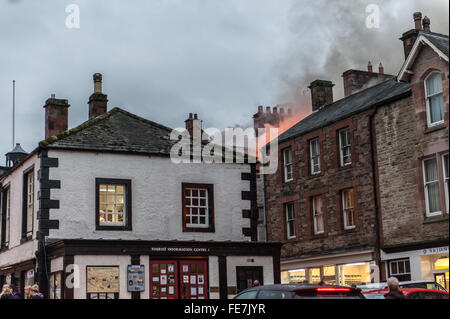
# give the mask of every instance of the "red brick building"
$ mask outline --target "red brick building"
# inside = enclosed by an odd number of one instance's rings
[[[437,175],[445,176],[444,155],[448,150],[448,38],[422,30],[414,30],[403,35],[407,58],[399,78],[385,74],[381,64],[377,74],[369,63],[368,71],[350,70],[343,73],[345,98],[333,102],[332,82],[319,80],[311,82],[312,113],[279,137],[279,168],[277,174],[265,176],[264,195],[266,202],[267,236],[269,241],[280,241],[284,243],[281,262],[282,282],[324,282],[350,285],[385,279],[387,272],[385,260],[389,259],[388,252],[407,245],[428,242],[422,247],[435,248],[446,240],[448,247],[448,216],[443,213],[418,224],[424,207],[421,168],[422,159],[435,155],[439,167]],[[427,126],[423,90],[423,78],[434,73],[429,70],[439,71],[443,82],[443,93],[435,82],[429,100],[440,94],[445,102],[445,116],[438,107],[433,108],[433,120],[439,119],[437,125]],[[425,48],[422,53],[416,54],[414,34],[418,40],[429,38],[444,51],[438,54]],[[443,195],[448,184],[448,178],[439,180],[437,187]],[[445,207],[444,194],[439,201],[441,207]],[[402,76],[413,75],[406,80]],[[412,59],[410,53],[418,55]],[[396,173],[392,168],[398,166]],[[408,225],[414,223],[415,229]]]
[[[430,32],[429,19],[425,17],[420,25],[421,16],[418,12],[414,18],[418,22],[413,30],[406,32],[401,39],[404,43],[405,61],[398,76],[398,80],[410,83],[412,94],[409,98],[378,108],[375,118],[376,144],[379,191],[381,246],[382,269],[385,277],[396,276],[404,280],[436,280],[448,289],[449,285],[449,221],[449,196],[448,171],[449,141],[448,137],[449,121],[449,64],[448,60],[449,44],[448,36]]]

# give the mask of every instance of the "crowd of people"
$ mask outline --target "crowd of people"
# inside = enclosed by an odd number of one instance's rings
[[[7,284],[3,285],[2,290],[0,294],[0,299],[42,299],[44,298],[43,294],[39,292],[39,285],[35,284],[31,286],[25,286],[24,289],[24,296],[22,296],[21,292],[15,288],[15,286],[11,284]]]

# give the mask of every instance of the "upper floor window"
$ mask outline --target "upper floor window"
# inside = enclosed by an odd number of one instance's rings
[[[439,181],[438,166],[436,157],[434,157],[423,161],[424,178],[425,196],[426,208],[427,216],[434,216],[442,214],[441,207],[441,200],[439,186]]]
[[[34,218],[34,171],[32,166],[31,168],[25,171],[23,180],[24,184],[23,193],[23,209],[22,232],[22,239],[25,240],[31,239],[33,234]]]
[[[444,120],[444,102],[443,93],[442,78],[441,73],[437,72],[433,72],[426,78],[425,83],[425,91],[426,101],[427,115],[428,125],[430,126],[442,123]]]
[[[295,222],[295,216],[294,205],[293,203],[289,203],[285,205],[286,217],[286,230],[287,239],[292,239],[296,237]]]
[[[183,204],[183,231],[188,232],[214,232],[214,216],[213,185],[209,184],[200,184],[182,183]]]
[[[96,230],[131,230],[131,180],[108,179],[96,178]]]
[[[1,247],[7,247],[9,246],[10,236],[10,187],[8,187],[3,191],[2,198],[2,210],[1,231]]]
[[[321,172],[320,159],[320,143],[318,138],[317,138],[310,140],[310,156],[311,174],[313,175],[317,174]]]
[[[446,203],[446,209],[447,215],[449,212],[449,195],[450,191],[449,187],[449,154],[444,154],[443,157],[442,161],[443,163],[443,167],[444,184]]]
[[[353,189],[350,189],[342,191],[342,203],[344,219],[344,229],[349,230],[349,229],[353,229],[356,227],[355,220],[354,199],[354,191]]]
[[[314,230],[314,234],[320,234],[324,233],[324,217],[322,203],[322,199],[320,196],[316,196],[312,198],[313,218]]]
[[[350,131],[348,127],[339,131],[339,136],[340,158],[340,166],[342,167],[347,166],[352,164],[351,153]]]
[[[397,278],[398,280],[403,281],[407,281],[411,280],[411,276],[410,263],[409,259],[403,259],[405,260],[400,260],[390,261],[389,264],[389,276],[393,276]]]
[[[293,180],[293,173],[292,154],[292,148],[288,148],[283,151],[283,158],[284,174],[284,178],[285,182],[289,182]]]

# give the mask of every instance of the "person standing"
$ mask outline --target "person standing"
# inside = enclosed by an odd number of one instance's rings
[[[14,298],[15,299],[23,299],[21,292],[14,286],[16,285],[10,284],[9,287]]]
[[[406,299],[405,295],[399,290],[399,282],[397,278],[393,277],[392,277],[388,279],[387,283],[389,288],[389,292],[388,293],[384,295],[386,299]]]
[[[31,297],[31,287],[32,286],[28,285],[24,287],[24,295],[25,299],[30,299]]]
[[[43,295],[39,292],[39,286],[37,284],[33,284],[35,285],[31,286],[31,295],[30,299],[43,299]]]
[[[9,285],[5,284],[4,286],[3,284],[2,292],[0,294],[0,299],[14,299],[14,295],[13,297],[12,292]]]

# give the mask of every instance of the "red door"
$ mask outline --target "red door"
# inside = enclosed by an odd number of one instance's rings
[[[178,265],[177,261],[169,260],[150,260],[150,284],[151,288],[150,295],[150,299],[178,299]]]
[[[207,299],[208,297],[207,267],[207,261],[193,261],[185,260],[180,262],[180,287],[181,299]]]

